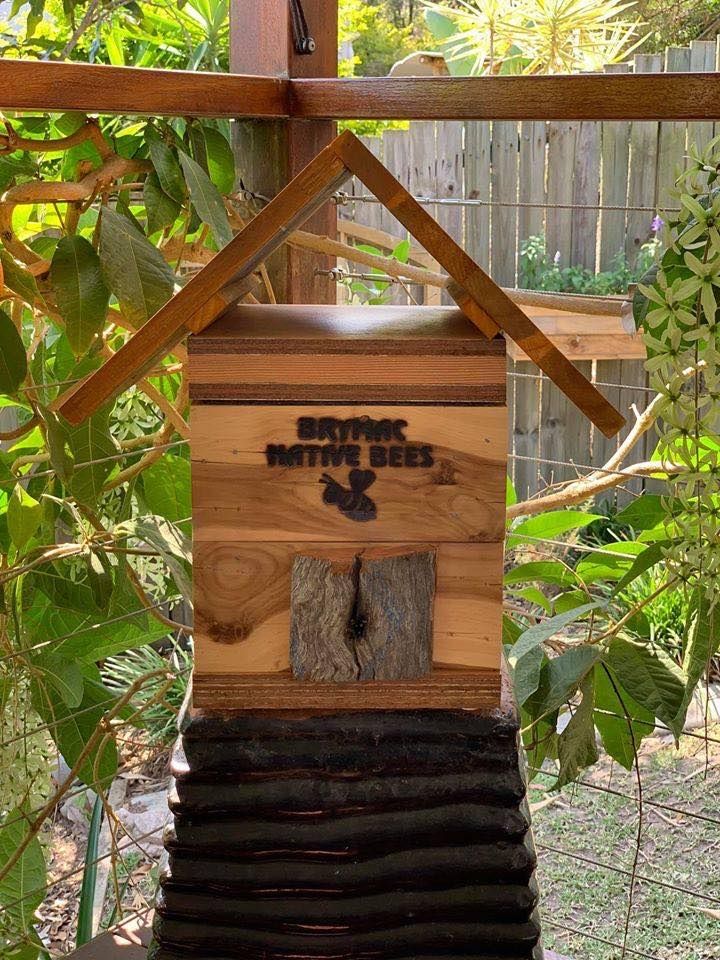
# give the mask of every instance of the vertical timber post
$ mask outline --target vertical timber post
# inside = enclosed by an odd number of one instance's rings
[[[295,49],[289,0],[230,0],[230,66],[232,72],[289,78],[321,78],[337,76],[338,13],[336,0],[303,0],[302,5],[315,48],[311,54],[300,54]],[[335,122],[321,120],[254,120],[236,122],[234,141],[238,172],[246,188],[270,199],[315,156],[335,135]],[[336,285],[330,278],[317,275],[317,270],[331,266],[327,257],[286,246],[272,256],[267,263],[278,302],[301,303],[336,303]],[[332,237],[336,235],[336,207],[328,203],[306,223],[304,230]]]

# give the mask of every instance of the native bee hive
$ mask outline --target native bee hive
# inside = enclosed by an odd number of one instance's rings
[[[625,421],[508,295],[458,246],[355,136],[346,131],[323,150],[101,368],[58,405],[72,424],[148,372],[185,334],[189,336],[194,549],[195,651],[194,705],[211,709],[264,709],[493,708],[500,702],[501,591],[506,463],[505,334],[608,436],[615,435]],[[258,266],[353,174],[361,181],[448,273],[446,290],[460,309],[235,305],[250,289]]]
[[[469,685],[477,685],[483,697],[499,692],[502,560],[506,468],[505,341],[485,338],[458,308],[241,306],[231,310],[190,341],[191,439],[194,531],[195,662],[194,701],[198,706],[245,705],[273,707],[340,704],[366,707],[466,703]]]

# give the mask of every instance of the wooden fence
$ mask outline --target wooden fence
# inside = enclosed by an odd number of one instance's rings
[[[702,147],[720,131],[720,125],[709,121],[674,122],[626,121],[412,121],[407,130],[386,130],[381,137],[364,137],[364,142],[415,196],[460,202],[428,205],[428,210],[502,286],[518,285],[521,246],[530,236],[545,235],[547,252],[563,266],[581,266],[597,271],[610,269],[620,252],[632,268],[642,245],[652,237],[652,218],[677,204],[671,189],[691,145]],[[565,397],[527,362],[510,362],[511,450],[512,475],[520,496],[532,495],[549,483],[583,474],[585,465],[602,465],[617,445],[591,428]],[[617,355],[577,363],[624,413],[629,413],[632,403],[643,409],[649,395],[643,361],[624,358],[620,349]],[[695,41],[688,47],[670,47],[663,54],[637,55],[632,62],[606,67],[607,72],[712,71],[718,69],[720,45],[714,41]],[[402,238],[402,228],[384,208],[367,200],[367,190],[353,182],[339,216]],[[653,452],[654,438],[650,435],[638,444],[637,459],[645,459]],[[625,489],[638,493],[643,482],[634,479]],[[399,288],[393,296],[400,303],[406,296]]]

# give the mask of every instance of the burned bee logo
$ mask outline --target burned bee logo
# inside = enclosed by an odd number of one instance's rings
[[[339,511],[353,521],[364,522],[376,519],[377,509],[375,502],[364,492],[376,481],[376,474],[373,470],[351,469],[348,479],[349,487],[345,487],[326,473],[322,475],[319,482],[324,483],[326,487],[323,494],[323,501],[330,505],[336,505]]]

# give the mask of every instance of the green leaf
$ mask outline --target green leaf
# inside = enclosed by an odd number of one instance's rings
[[[682,706],[685,688],[685,677],[682,671],[665,652],[616,635],[610,642],[604,659],[621,684],[638,703],[650,711],[678,735],[676,719]]]
[[[654,714],[638,704],[621,685],[615,676],[611,681],[606,664],[598,663],[595,668],[595,705],[594,722],[600,734],[605,749],[610,756],[628,770],[632,769],[635,758],[635,751],[639,746],[642,739],[653,732],[655,724]]]
[[[529,586],[518,590],[512,591],[512,595],[520,598],[532,604],[540,607],[548,614],[552,611],[550,602],[539,588],[533,586]]]
[[[98,552],[91,551],[87,557],[88,563],[88,583],[92,592],[95,605],[101,610],[107,610],[110,603],[113,591],[113,583],[112,568],[109,558],[102,550]]]
[[[187,193],[182,171],[175,153],[162,139],[152,139],[149,145],[150,156],[162,190],[171,198],[179,204],[184,204]]]
[[[191,600],[191,589],[190,572],[192,563],[190,542],[177,526],[159,516],[149,515],[128,520],[116,526],[115,531],[116,535],[126,535],[144,542],[158,550],[173,576],[178,587],[186,599]]]
[[[21,484],[16,484],[8,501],[7,514],[8,529],[12,541],[18,549],[22,549],[33,536],[37,530],[42,519],[42,505],[28,493]]]
[[[556,710],[569,700],[576,692],[585,677],[593,668],[601,652],[593,645],[580,645],[569,649],[559,656],[549,660],[541,667],[539,684],[537,690],[525,704],[526,709],[534,719],[549,714]]]
[[[510,506],[517,503],[517,494],[514,486],[510,477],[508,475],[506,478],[506,506]]]
[[[221,194],[230,194],[234,189],[236,177],[236,165],[232,149],[225,136],[216,128],[208,126],[203,126],[208,170],[210,178]]]
[[[105,205],[102,209],[100,256],[104,275],[108,285],[117,298],[123,311],[130,322],[138,326],[142,324],[166,303],[172,294],[175,280],[172,270],[157,248],[133,226],[129,220]]]
[[[710,605],[707,599],[697,588],[688,609],[689,623],[683,659],[683,669],[686,675],[686,687],[683,702],[676,718],[676,724],[680,729],[684,724],[687,711],[698,683],[710,667],[711,662],[720,648],[720,629],[718,629],[716,605]]]
[[[77,949],[91,941],[94,935],[94,904],[96,892],[99,845],[103,816],[103,799],[99,795],[95,797],[87,841],[79,903],[77,923],[76,944]]]
[[[581,771],[597,762],[598,754],[593,714],[594,696],[593,673],[588,673],[580,687],[582,699],[559,738],[558,744],[559,772],[555,788],[559,789],[577,778]]]
[[[665,553],[670,545],[669,541],[663,540],[652,544],[640,553],[629,569],[617,584],[613,592],[613,596],[617,596],[632,582],[659,562],[664,559]]]
[[[58,415],[54,411],[41,407],[38,403],[38,410],[45,424],[45,428],[49,458],[52,466],[60,480],[65,484],[69,484],[73,468],[73,463],[68,446],[67,432]]]
[[[50,279],[55,292],[58,308],[65,323],[65,332],[75,355],[80,356],[88,350],[102,331],[106,318],[110,293],[104,280],[99,257],[91,243],[81,236],[66,236],[59,241],[51,262]]]
[[[585,590],[571,590],[558,594],[553,598],[552,609],[553,614],[560,614],[571,610],[575,610],[580,607],[589,602],[589,595]],[[587,613],[583,618],[588,615]]]
[[[0,394],[15,394],[27,375],[27,360],[25,348],[21,338],[10,317],[4,310],[0,309]]]
[[[505,574],[504,581],[506,587],[517,583],[532,582],[540,582],[562,586],[570,586],[577,583],[577,578],[574,572],[565,565],[559,561],[532,561],[522,564],[516,565]]]
[[[44,300],[40,295],[35,277],[12,257],[6,250],[0,247],[0,257],[5,285],[15,292],[27,303],[31,305],[37,300]]]
[[[410,240],[406,239],[399,242],[392,251],[392,257],[400,262],[405,264],[408,262],[411,250]]]
[[[97,506],[105,482],[117,465],[117,461],[113,459],[118,453],[118,447],[109,430],[109,408],[104,408],[88,418],[79,425],[74,427],[68,425],[67,430],[68,443],[74,460],[74,468],[70,483],[71,493],[79,502],[93,508]]]
[[[586,554],[576,566],[576,572],[579,578],[587,585],[601,581],[621,579],[632,566],[636,558],[648,548],[644,545],[631,540],[605,544],[596,551]]]
[[[516,662],[531,650],[550,638],[578,619],[584,614],[596,609],[603,604],[599,601],[595,601],[581,605],[571,610],[546,619],[528,628],[522,635],[513,647],[510,655],[511,659]]]
[[[73,660],[65,660],[54,652],[49,654],[44,651],[33,662],[34,668],[40,671],[43,677],[43,681],[51,686],[60,696],[68,708],[78,708],[83,698],[84,678],[78,663]]]
[[[72,768],[95,733],[102,718],[113,706],[116,700],[102,684],[85,676],[82,702],[77,709],[68,707],[62,698],[48,696],[49,688],[33,684],[33,705],[49,727],[50,733],[67,764]],[[114,740],[110,738],[103,744],[101,739],[80,766],[78,776],[82,782],[94,788],[108,786],[117,772],[117,748]]]
[[[46,867],[39,839],[35,837],[23,852],[18,861],[0,881],[0,901],[7,916],[23,929],[31,923],[35,912],[43,901],[46,890]],[[24,841],[29,829],[28,823],[29,815],[21,808],[15,808],[9,811],[0,825],[0,870],[2,870]]]
[[[601,518],[600,515],[591,514],[580,511],[569,510],[553,511],[530,518],[514,525],[509,533],[507,543],[508,550],[527,540],[552,540],[572,530],[580,529]]]
[[[637,531],[651,529],[664,520],[667,514],[660,496],[645,493],[632,502],[616,515],[615,521],[620,524],[625,524]]]
[[[508,656],[508,661],[511,668],[513,685],[516,698],[519,705],[523,706],[537,690],[540,683],[541,668],[546,660],[543,648],[539,646],[527,652],[522,658],[512,662]]]
[[[189,533],[189,519],[191,515],[190,474],[190,464],[188,460],[167,453],[163,458],[144,470],[142,474],[143,496],[149,511],[174,523],[186,521],[186,532]]]
[[[180,160],[188,187],[192,204],[200,219],[210,227],[218,247],[224,247],[232,238],[232,232],[227,213],[221,195],[206,173],[198,163],[185,153],[181,153]]]
[[[530,779],[537,775],[547,757],[553,757],[557,756],[558,735],[556,731],[557,717],[557,710],[548,716],[534,721],[525,711],[521,711],[521,716],[523,731],[523,744],[526,752]]]
[[[181,205],[162,190],[159,179],[156,173],[152,172],[146,178],[143,188],[143,198],[146,210],[148,234],[152,234],[174,224],[182,209]]]

